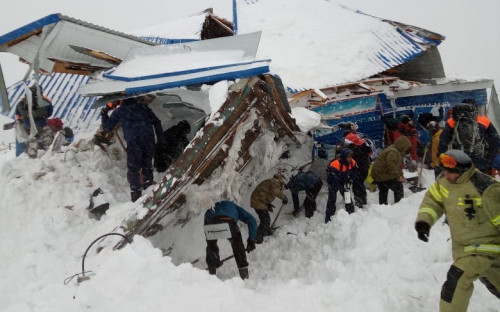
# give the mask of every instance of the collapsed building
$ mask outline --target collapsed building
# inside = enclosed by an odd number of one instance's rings
[[[16,104],[23,95],[25,86],[35,80],[55,103],[54,116],[59,117],[76,130],[82,130],[98,126],[99,107],[108,101],[145,94],[156,94],[157,100],[150,105],[166,127],[186,118],[192,125],[191,142],[182,155],[170,168],[154,191],[145,198],[118,227],[129,237],[137,234],[149,237],[159,248],[183,261],[191,257],[178,248],[180,237],[171,234],[174,228],[183,228],[185,232],[196,232],[196,217],[222,194],[209,193],[211,183],[219,183],[223,172],[231,181],[223,181],[234,195],[234,200],[247,201],[245,191],[257,181],[269,175],[276,165],[293,169],[310,158],[313,137],[306,136],[299,130],[307,131],[294,118],[294,109],[305,108],[317,113],[319,119],[313,135],[315,140],[331,144],[339,143],[343,131],[337,127],[340,122],[353,121],[382,148],[384,127],[382,117],[394,117],[411,112],[416,121],[420,113],[437,113],[439,108],[449,109],[466,97],[472,97],[497,126],[499,120],[493,113],[499,102],[492,80],[463,81],[446,78],[438,47],[445,37],[430,31],[398,22],[381,19],[328,2],[319,0],[309,2],[309,10],[301,16],[307,23],[290,24],[286,13],[302,11],[295,4],[282,1],[247,3],[240,0],[232,23],[208,10],[182,21],[184,33],[176,35],[176,22],[140,31],[133,35],[118,32],[58,14],[50,15],[0,37],[0,51],[13,53],[29,64],[35,75],[8,88],[8,101],[2,101],[4,114],[13,117]],[[209,92],[221,81],[227,81],[227,95],[218,108],[210,107]],[[326,25],[314,17],[325,10],[337,18]],[[203,203],[191,202],[188,193],[206,191],[207,195]],[[304,157],[282,157],[283,153],[300,149]],[[313,47],[307,42],[321,42],[321,51],[310,52]],[[351,34],[341,31],[343,25],[350,25]],[[277,7],[284,11],[279,16],[275,14]],[[281,22],[285,27],[276,27]]]

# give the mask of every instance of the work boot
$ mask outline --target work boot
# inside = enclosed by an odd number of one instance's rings
[[[263,243],[263,239],[264,235],[263,235],[262,231],[257,231],[256,242],[256,244],[261,244]]]
[[[239,272],[240,276],[243,280],[246,279],[250,278],[249,277],[248,267],[243,267],[245,268],[239,268]]]
[[[33,139],[28,140],[26,146],[26,152],[30,158],[35,159],[33,158],[37,158],[38,144],[37,139],[35,138],[31,138]]]
[[[141,190],[137,190],[135,191],[131,191],[131,201],[134,202],[138,200],[142,195],[142,191]]]
[[[214,267],[208,267],[209,274],[211,275],[215,275],[216,273],[216,268]]]

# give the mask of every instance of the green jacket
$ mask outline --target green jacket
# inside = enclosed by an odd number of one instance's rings
[[[374,162],[371,171],[371,176],[375,182],[380,182],[394,180],[404,175],[401,168],[401,164],[403,160],[403,154],[410,148],[411,144],[409,139],[405,136],[401,136],[391,145],[384,149],[378,157]]]
[[[453,257],[455,260],[470,254],[481,254],[496,257],[500,257],[500,184],[490,177],[482,173],[473,166],[460,176],[456,184],[449,183],[442,174],[438,177],[436,181],[427,191],[418,212],[417,221],[424,221],[431,226],[445,213],[451,231]],[[476,185],[488,186],[481,195],[471,178],[476,180]]]
[[[267,210],[267,205],[273,202],[276,197],[283,199],[285,196],[282,191],[282,188],[284,184],[282,180],[272,177],[274,178],[267,179],[258,184],[254,190],[251,195],[250,202],[251,207],[258,210]]]

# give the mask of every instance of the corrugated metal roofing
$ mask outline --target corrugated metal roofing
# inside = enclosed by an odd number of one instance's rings
[[[95,109],[90,109],[96,97],[85,97],[76,93],[77,89],[88,82],[89,77],[81,75],[67,74],[61,74],[57,73],[50,76],[40,76],[39,82],[43,89],[44,94],[48,96],[52,101],[54,107],[54,111],[52,117],[58,117],[62,119],[65,125],[69,126],[76,130],[81,130],[85,129],[99,121],[100,111]],[[8,93],[11,110],[5,114],[11,118],[15,119],[15,109],[17,104],[24,95],[24,85],[21,81],[8,88]],[[30,79],[28,85],[34,82]]]
[[[269,58],[273,60],[270,69],[272,73],[278,74],[291,92],[310,89],[327,87],[365,79],[412,60],[423,54],[428,49],[440,44],[444,37],[431,31],[397,22],[381,19],[340,5],[333,1],[320,0],[298,1],[276,0],[264,0],[254,1],[238,0],[238,33],[244,33],[261,30],[262,36],[257,58]]]
[[[38,20],[23,26],[8,33],[0,37],[0,46],[16,39],[23,36],[28,35],[32,32],[37,30],[41,30],[44,26],[56,23],[60,21],[66,21],[93,29],[97,30],[117,36],[130,39],[136,41],[140,41],[145,44],[149,45],[153,45],[153,43],[135,36],[100,26],[77,19],[57,13],[55,13],[44,17]]]

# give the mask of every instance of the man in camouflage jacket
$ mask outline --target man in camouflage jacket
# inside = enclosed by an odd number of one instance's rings
[[[252,208],[254,208],[259,218],[259,225],[257,231],[257,243],[262,243],[264,236],[272,235],[273,232],[270,226],[270,216],[269,212],[273,211],[274,206],[272,203],[276,197],[282,199],[283,204],[287,204],[288,200],[282,191],[284,184],[284,177],[280,174],[276,174],[271,178],[263,181],[257,185],[251,195],[250,204]]]

